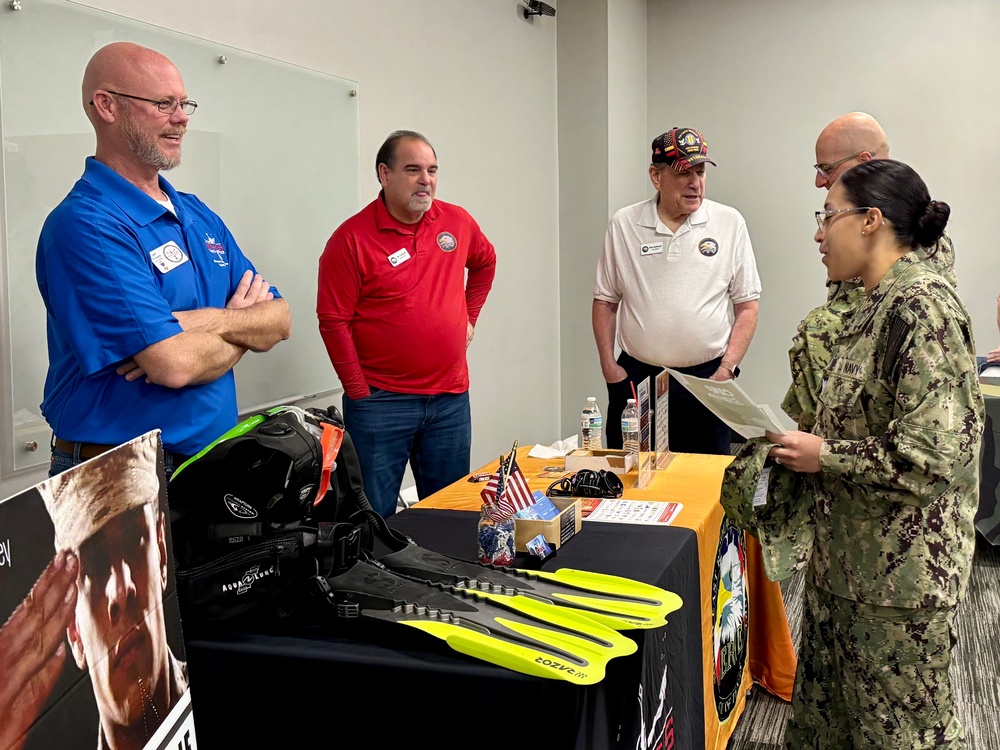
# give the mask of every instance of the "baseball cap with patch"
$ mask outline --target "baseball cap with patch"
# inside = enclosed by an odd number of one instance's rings
[[[655,138],[652,143],[652,154],[651,161],[655,164],[665,164],[675,171],[684,172],[701,163],[717,164],[707,157],[707,142],[699,131],[689,128],[679,128],[675,127]]]

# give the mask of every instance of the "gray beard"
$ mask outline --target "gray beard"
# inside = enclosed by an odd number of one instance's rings
[[[433,198],[422,199],[412,195],[408,203],[409,210],[415,212],[426,212],[431,206],[433,202]]]
[[[156,168],[161,171],[175,168],[181,164],[181,154],[171,157],[166,155],[160,150],[155,141],[150,139],[136,127],[134,122],[130,116],[123,119],[122,134],[129,149],[142,163]]]

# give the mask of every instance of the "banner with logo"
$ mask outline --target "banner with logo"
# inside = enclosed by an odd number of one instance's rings
[[[128,750],[169,747],[185,750],[197,747],[181,624],[174,583],[169,521],[159,431],[151,432],[0,502],[0,660],[4,674],[0,686],[0,748],[124,748]]]

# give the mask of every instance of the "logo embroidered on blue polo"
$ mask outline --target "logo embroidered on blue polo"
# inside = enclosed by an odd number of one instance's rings
[[[225,250],[223,246],[217,242],[215,238],[207,233],[205,233],[205,245],[208,251],[216,256],[212,261],[221,267],[227,267],[229,264],[225,257]]]

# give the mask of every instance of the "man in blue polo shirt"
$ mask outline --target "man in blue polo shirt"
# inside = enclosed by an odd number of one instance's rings
[[[168,471],[236,424],[238,418],[233,367],[247,351],[264,352],[291,334],[288,304],[256,272],[221,219],[194,195],[177,192],[158,172],[178,166],[186,123],[198,104],[188,99],[180,73],[165,56],[134,44],[121,42],[103,47],[90,59],[83,78],[83,106],[97,136],[96,155],[87,159],[84,175],[44,223],[37,251],[36,278],[46,306],[49,366],[41,409],[54,432],[51,475],[155,428],[161,428]]]

